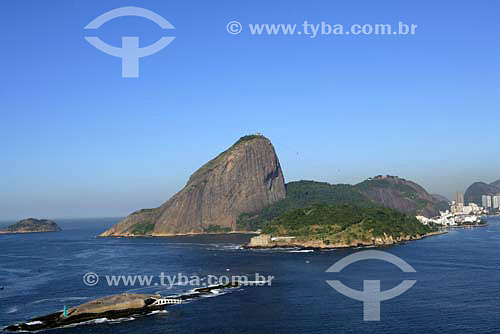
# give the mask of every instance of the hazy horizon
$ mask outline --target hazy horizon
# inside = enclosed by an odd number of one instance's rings
[[[4,67],[1,106],[0,220],[15,220],[28,217],[55,218],[124,216],[138,209],[159,206],[184,186],[191,173],[246,134],[262,132],[275,146],[287,182],[305,180],[355,184],[378,174],[396,175],[421,184],[429,193],[444,195],[450,199],[476,181],[491,182],[500,179],[498,145],[500,71],[497,15],[500,3],[479,0],[472,5],[460,5],[453,1],[384,2],[384,7],[375,2],[333,2],[299,3],[255,1],[250,3],[221,1],[219,6],[199,1],[170,2],[138,1],[133,4],[156,12],[176,27],[165,33],[155,24],[141,17],[116,18],[94,31],[82,29],[96,17],[121,5],[109,2],[55,1],[48,6],[42,2],[5,2],[6,17],[1,23],[9,50],[0,55]],[[235,19],[243,24],[321,22],[351,24],[404,22],[418,25],[415,36],[254,36],[246,30],[237,35],[229,34],[225,25]],[[120,46],[122,36],[139,36],[141,47],[154,43],[163,35],[175,36],[175,40],[159,53],[139,59],[140,78],[121,78],[121,59],[101,52],[87,42],[84,37],[97,36],[110,45]]]
[[[129,208],[112,209],[107,207],[105,203],[114,203],[113,194],[108,198],[101,198],[102,202],[100,201],[94,203],[96,209],[90,210],[88,212],[64,211],[60,208],[61,203],[70,204],[73,199],[60,199],[53,203],[53,208],[47,200],[47,206],[39,209],[32,210],[18,209],[23,211],[23,215],[0,216],[0,221],[11,221],[30,217],[56,219],[115,218],[125,217],[134,211],[144,208],[158,207],[183,188],[191,174],[197,169],[230,146],[233,142],[211,155],[190,172],[186,170],[185,175],[180,175],[179,179],[171,182],[161,180],[165,183],[145,184],[134,192],[123,194],[120,200],[123,205],[130,204]],[[292,170],[295,174],[303,172],[305,177],[296,177],[292,179],[287,175],[287,166],[301,160],[307,160],[307,155],[293,149],[289,146],[284,150],[274,143],[285,178],[285,183],[303,180],[310,180],[335,184],[356,184],[376,175],[394,175],[417,183],[422,186],[431,194],[436,194],[444,196],[451,200],[455,198],[457,190],[465,192],[467,186],[479,181],[489,183],[499,179],[487,179],[488,175],[484,173],[485,179],[476,179],[472,176],[468,176],[462,180],[463,186],[450,187],[448,191],[439,191],[432,187],[432,181],[399,173],[393,169],[362,175],[353,175],[340,169],[332,170],[332,177],[327,176],[328,172],[322,178],[314,177],[314,170],[308,168],[307,163],[303,166],[306,170],[298,170],[296,165]],[[164,177],[169,178],[168,171]],[[280,155],[280,150],[286,151]],[[192,164],[196,164],[194,157]],[[79,193],[75,189],[74,193]]]

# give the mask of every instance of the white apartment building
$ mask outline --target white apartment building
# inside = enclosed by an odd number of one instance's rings
[[[493,196],[493,208],[500,209],[500,195],[495,195],[497,196]]]
[[[482,206],[486,208],[491,208],[492,206],[492,196],[487,195],[483,195],[482,198]]]

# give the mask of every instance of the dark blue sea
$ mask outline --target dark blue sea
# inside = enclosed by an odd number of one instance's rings
[[[169,275],[181,274],[198,277],[260,274],[274,276],[271,286],[247,286],[212,294],[210,298],[202,298],[180,305],[169,307],[167,312],[129,318],[112,322],[101,319],[93,323],[70,328],[50,330],[49,333],[132,333],[137,334],[176,333],[500,333],[500,220],[491,219],[488,227],[468,229],[453,229],[447,234],[382,249],[403,259],[415,269],[417,273],[404,273],[394,265],[378,260],[365,260],[350,265],[339,273],[324,272],[335,262],[348,255],[364,249],[320,252],[300,252],[296,250],[244,250],[237,246],[249,240],[248,235],[200,236],[167,238],[107,239],[97,238],[98,234],[114,223],[117,219],[57,221],[65,231],[58,233],[0,235],[0,323],[2,327],[11,324],[80,304],[95,298],[123,292],[144,293],[159,293],[166,296],[181,294],[191,290],[191,286],[108,286],[105,275],[158,275],[162,272]],[[363,303],[340,294],[325,282],[336,279],[354,289],[363,290],[363,280],[380,280],[382,290],[390,289],[406,279],[418,280],[414,286],[396,298],[381,302],[380,322],[363,321]],[[83,276],[90,271],[100,276],[99,284],[92,286],[84,285]]]

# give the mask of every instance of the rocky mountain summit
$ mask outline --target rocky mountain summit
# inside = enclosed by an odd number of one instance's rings
[[[232,146],[204,165],[191,175],[185,187],[161,206],[153,209],[144,209],[133,213],[107,231],[100,236],[126,236],[143,235],[164,236],[180,234],[190,234],[216,232],[227,232],[236,229],[236,219],[241,213],[257,211],[275,202],[285,198],[286,193],[284,179],[278,158],[270,140],[261,135],[252,135],[242,137]]]
[[[61,231],[61,229],[53,220],[29,218],[21,220],[14,224],[7,227],[7,228],[0,230],[0,233],[23,233],[44,232],[54,232]]]
[[[464,201],[467,203],[474,203],[480,206],[482,205],[482,195],[488,195],[492,196],[495,195],[500,194],[500,180],[488,184],[484,182],[476,182],[469,186],[464,194]]]
[[[385,176],[379,175],[357,184],[355,187],[367,197],[374,202],[379,204],[384,207],[391,208],[410,215],[420,215],[430,217],[439,215],[439,210],[445,210],[447,205],[446,203],[437,199],[430,194],[421,186],[411,181],[395,176]]]

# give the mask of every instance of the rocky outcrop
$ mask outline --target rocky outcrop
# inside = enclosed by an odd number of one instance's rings
[[[466,203],[474,203],[480,206],[482,205],[482,196],[485,195],[491,195],[489,196],[500,194],[500,180],[489,184],[482,182],[476,182],[469,186],[464,194],[464,199]]]
[[[240,138],[235,144],[199,169],[190,177],[185,187],[159,208],[141,210],[130,215],[100,236],[126,236],[143,235],[164,236],[180,234],[188,234],[205,233],[215,229],[235,230],[236,219],[241,213],[257,211],[285,197],[286,193],[284,179],[278,158],[270,140],[260,135],[253,135]]]
[[[421,186],[413,182],[394,176],[376,176],[354,186],[370,199],[384,207],[391,208],[410,215],[414,216],[418,215],[428,217],[433,217],[439,215],[439,210],[444,208],[443,203],[436,199],[431,195]]]
[[[115,295],[94,300],[68,309],[65,317],[62,313],[60,316],[61,319],[65,318],[69,318],[82,315],[83,314],[94,314],[103,313],[111,311],[119,311],[131,309],[141,309],[152,303],[157,299],[162,297],[159,295],[133,294],[122,294],[120,295]]]
[[[0,233],[24,233],[45,232],[54,232],[61,231],[61,229],[53,220],[29,218],[21,220],[14,224],[7,227],[7,228],[0,230]]]
[[[446,233],[447,232],[438,231],[440,232],[432,232],[421,235],[394,237],[386,234],[380,237],[374,237],[369,240],[352,240],[351,242],[331,243],[326,243],[322,240],[315,239],[287,238],[272,238],[272,236],[264,234],[251,238],[250,242],[244,248],[289,248],[291,247],[307,249],[325,249],[348,248],[357,247],[380,246],[388,246],[415,240],[419,240],[423,238]]]
[[[35,332],[55,328],[72,326],[76,326],[80,324],[88,324],[89,320],[100,319],[105,319],[109,320],[126,318],[132,316],[151,314],[152,311],[162,310],[168,306],[203,297],[209,295],[214,291],[218,291],[224,289],[236,288],[240,286],[240,281],[231,281],[224,284],[214,285],[194,289],[185,294],[179,295],[175,298],[163,297],[159,295],[137,294],[131,294],[127,293],[100,298],[68,309],[66,313],[60,311],[43,316],[34,318],[24,323],[18,323],[5,327],[3,331],[16,332]]]

